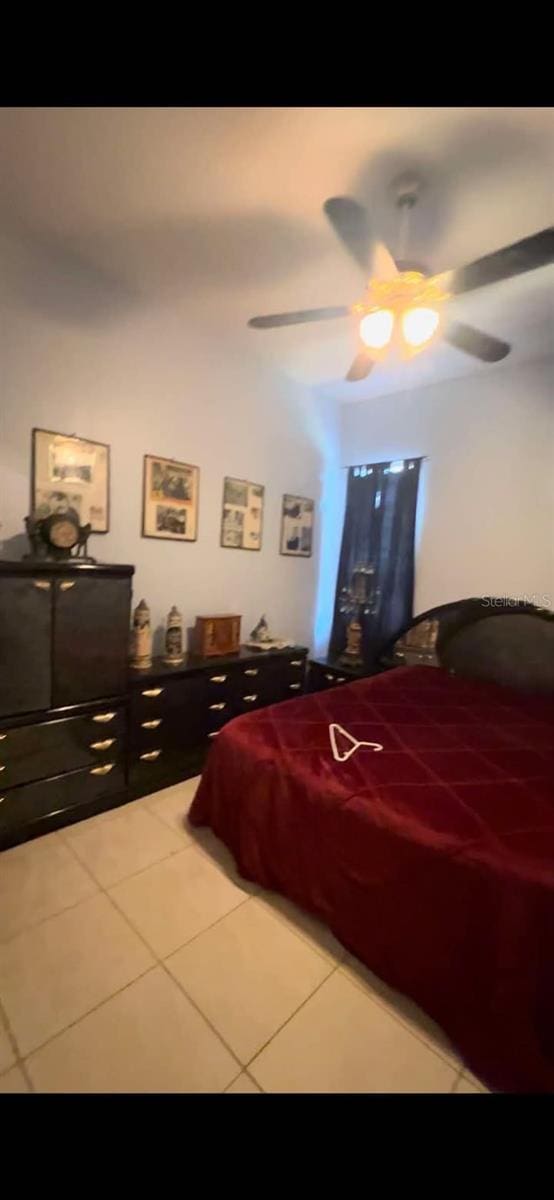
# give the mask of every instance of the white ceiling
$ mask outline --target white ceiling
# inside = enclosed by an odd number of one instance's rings
[[[435,271],[457,266],[552,224],[554,213],[554,125],[552,109],[219,108],[201,109],[2,109],[0,115],[0,222],[7,276],[13,292],[53,316],[82,321],[113,320],[152,304],[168,303],[189,321],[220,334],[288,375],[343,399],[358,399],[466,373],[502,369],[483,365],[441,344],[406,365],[389,363],[360,384],[346,384],[342,378],[357,349],[356,330],[349,320],[267,331],[246,329],[251,314],[353,302],[363,291],[364,279],[328,225],[321,206],[328,195],[351,194],[369,206],[377,235],[395,249],[396,215],[387,186],[402,170],[415,170],[423,179],[421,200],[414,213],[408,254]],[[456,301],[456,316],[513,342],[513,362],[549,352],[554,331],[552,303],[554,268],[547,268]]]

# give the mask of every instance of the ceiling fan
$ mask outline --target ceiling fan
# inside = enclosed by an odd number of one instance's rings
[[[366,275],[371,274],[364,298],[350,306],[337,306],[252,317],[247,324],[253,328],[264,329],[352,316],[359,319],[360,349],[346,376],[348,382],[365,379],[395,344],[404,358],[420,352],[439,336],[456,348],[484,362],[493,363],[507,357],[511,348],[507,342],[459,322],[444,319],[444,304],[450,298],[549,264],[554,261],[554,227],[550,227],[460,268],[429,276],[424,267],[405,259],[409,214],[418,199],[419,180],[405,176],[394,185],[395,201],[400,213],[399,255],[395,260],[384,244],[373,239],[368,211],[353,198],[336,196],[325,201],[323,209],[335,232]]]

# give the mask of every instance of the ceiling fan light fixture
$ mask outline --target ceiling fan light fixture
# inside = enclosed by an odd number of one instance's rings
[[[421,349],[428,344],[438,331],[440,320],[440,313],[435,309],[423,305],[406,309],[401,318],[402,333],[404,340],[411,349],[416,350]]]
[[[390,343],[393,331],[395,318],[392,309],[377,309],[366,314],[361,320],[359,329],[361,340],[368,349],[377,351],[384,350]]]

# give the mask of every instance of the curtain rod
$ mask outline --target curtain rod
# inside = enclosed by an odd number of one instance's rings
[[[383,460],[376,462],[365,462],[349,464],[346,465],[342,468],[348,470],[363,466],[368,467],[377,467],[383,465],[388,465],[393,462],[420,461],[429,461],[431,456],[425,455],[409,455],[399,459]]]

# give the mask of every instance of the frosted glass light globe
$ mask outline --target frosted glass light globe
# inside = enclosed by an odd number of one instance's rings
[[[411,347],[418,347],[423,345],[432,338],[437,329],[439,322],[439,314],[433,309],[425,307],[417,307],[407,310],[402,317],[402,332],[405,340]]]
[[[359,330],[361,339],[368,348],[377,350],[386,347],[391,339],[394,322],[394,315],[391,310],[379,309],[364,316],[361,321]]]

